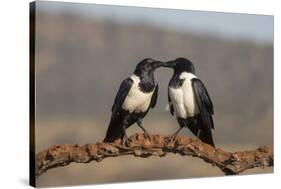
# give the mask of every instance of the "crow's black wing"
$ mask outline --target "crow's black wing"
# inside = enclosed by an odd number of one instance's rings
[[[213,122],[212,120],[208,120],[214,113],[213,105],[209,95],[206,88],[201,80],[197,78],[193,78],[192,81],[192,85],[196,100],[200,113],[204,116],[203,120],[206,119],[205,122],[210,121],[211,128],[214,128]]]
[[[200,117],[201,122],[199,130],[199,138],[204,142],[206,142],[214,146],[213,141],[212,134],[211,130],[214,129],[214,125],[213,121],[212,116],[214,112],[213,109],[213,105],[209,95],[203,83],[200,79],[196,78],[195,78],[193,79],[192,80],[192,86],[196,100],[200,113],[199,115]]]
[[[172,103],[171,100],[169,93],[169,87],[168,90],[168,102],[169,110],[172,116],[173,114],[174,116],[174,108]]]
[[[112,115],[114,118],[120,109],[126,97],[132,86],[133,82],[134,81],[130,78],[128,78],[124,80],[123,81],[120,86],[114,101],[114,103],[111,110],[112,111]]]
[[[207,90],[204,85],[202,81],[201,80],[197,78],[193,78],[192,81],[192,86],[196,96],[196,100],[199,96],[200,103],[201,101],[202,106],[204,106],[209,113],[213,115],[214,113],[213,104]]]
[[[107,130],[106,135],[104,139],[104,142],[112,142],[118,138],[122,138],[123,134],[124,136],[123,123],[123,119],[119,116],[119,112],[122,106],[124,101],[128,94],[133,84],[133,80],[130,78],[124,79],[120,86],[115,98],[114,103],[111,109],[112,113],[111,119]]]
[[[158,96],[158,85],[156,82],[156,85],[151,99],[150,106],[152,108],[154,108],[156,104]]]

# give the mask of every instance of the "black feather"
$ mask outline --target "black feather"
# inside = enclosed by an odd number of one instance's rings
[[[200,139],[204,142],[209,143],[209,144],[214,146],[214,144],[212,136],[212,129],[214,129],[214,125],[213,121],[212,116],[214,112],[213,107],[213,105],[209,95],[203,83],[200,79],[196,78],[192,78],[192,86],[197,104],[199,109],[199,112],[197,120],[198,124],[198,129],[199,129],[197,134],[199,138]]]
[[[124,129],[123,131],[122,124],[123,124],[122,121],[121,116],[118,116],[121,114],[117,114],[119,115],[115,117],[111,117],[111,119],[107,130],[106,135],[103,141],[104,142],[114,142],[116,139],[121,138],[122,138],[124,134]]]
[[[113,117],[117,116],[118,112],[120,109],[125,99],[133,84],[133,80],[130,78],[128,78],[124,80],[123,81],[120,86],[114,101],[114,103],[111,109],[112,111],[112,113]]]
[[[106,133],[106,138],[105,136],[104,142],[112,142],[118,138],[122,137],[124,135],[124,131],[123,127],[124,123],[124,115],[127,113],[122,110],[122,105],[126,97],[132,86],[133,82],[134,81],[130,78],[126,78],[128,79],[123,80],[119,88],[115,98],[114,103],[111,109],[112,113],[110,122]]]
[[[169,110],[172,116],[173,114],[174,116],[174,108],[171,102],[171,97],[170,99],[169,91],[168,92],[168,100]],[[169,90],[169,88],[167,89]]]
[[[114,103],[111,110],[112,110],[112,114],[110,122],[107,129],[106,136],[104,140],[104,142],[113,142],[117,139],[123,137],[125,133],[124,126],[126,127],[125,129],[129,128],[132,125],[138,120],[144,118],[148,112],[150,107],[152,108],[155,107],[157,101],[158,91],[158,86],[156,83],[155,88],[150,89],[154,91],[151,100],[149,108],[144,112],[131,112],[131,113],[128,111],[123,109],[122,106],[126,97],[132,86],[134,81],[130,78],[126,78],[121,84],[118,91],[114,101]]]
[[[158,84],[156,83],[154,90],[154,92],[151,99],[150,106],[152,108],[154,108],[157,102],[158,94]]]
[[[213,104],[209,95],[206,88],[201,80],[197,78],[194,78],[190,81],[192,81],[192,85],[196,100],[199,110],[202,115],[211,126],[211,128],[214,128],[214,125],[212,119],[209,118],[212,116],[209,116],[214,114]]]

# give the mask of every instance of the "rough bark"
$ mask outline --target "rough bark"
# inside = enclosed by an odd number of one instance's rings
[[[196,139],[192,139],[184,136],[177,136],[170,140],[166,137],[159,135],[152,135],[150,139],[148,139],[142,134],[136,134],[131,136],[129,141],[127,141],[126,145],[121,145],[121,141],[118,140],[113,143],[103,143],[79,145],[65,144],[54,145],[47,149],[40,152],[36,155],[36,164],[35,169],[36,177],[40,176],[49,169],[61,166],[65,166],[72,162],[81,163],[88,163],[92,161],[99,162],[105,158],[126,155],[131,155],[138,157],[146,158],[152,156],[157,156],[162,157],[169,153],[177,153],[184,156],[186,155],[200,158],[206,162],[210,163],[214,166],[218,167],[225,175],[229,175],[238,174],[248,169],[256,167],[261,167],[261,168],[273,166],[273,146],[268,146],[260,147],[254,150],[241,151],[235,152],[227,152],[219,148],[215,148]]]

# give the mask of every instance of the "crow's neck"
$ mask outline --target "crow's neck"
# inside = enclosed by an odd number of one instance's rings
[[[153,91],[155,86],[154,76],[153,72],[143,72],[145,73],[141,73],[138,75],[140,79],[139,86],[139,87],[142,92],[149,93]]]
[[[175,71],[169,83],[169,87],[174,88],[176,88],[181,87],[184,81],[184,79],[182,79],[181,80],[180,75],[182,72]]]

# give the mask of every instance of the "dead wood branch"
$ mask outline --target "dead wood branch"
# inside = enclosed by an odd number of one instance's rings
[[[273,147],[261,147],[254,150],[234,152],[235,153],[227,152],[219,148],[215,148],[198,140],[189,138],[184,136],[177,136],[172,140],[168,141],[168,138],[160,135],[152,135],[150,140],[145,138],[143,134],[136,134],[130,137],[130,141],[124,146],[120,144],[120,140],[115,141],[115,143],[103,143],[79,145],[64,144],[54,145],[47,149],[38,153],[36,156],[36,162],[35,169],[36,177],[38,177],[49,169],[61,166],[65,166],[72,162],[81,163],[88,163],[92,161],[96,161],[98,162],[108,157],[112,157],[124,155],[133,155],[136,157],[140,157],[145,158],[151,156],[156,156],[163,157],[169,152],[201,158],[206,162],[210,163],[214,166],[218,167],[224,174],[229,175],[238,174],[248,169],[256,167],[268,167],[273,166]]]

